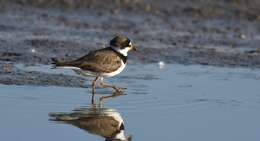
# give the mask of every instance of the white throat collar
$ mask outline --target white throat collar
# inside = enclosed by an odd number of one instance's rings
[[[125,135],[124,130],[120,130],[120,131],[114,138],[114,139],[125,140],[126,140],[126,136]]]
[[[110,46],[112,49],[126,57],[127,57],[127,54],[130,49],[131,51],[131,48],[129,47],[125,47],[127,48],[122,49],[112,46]]]

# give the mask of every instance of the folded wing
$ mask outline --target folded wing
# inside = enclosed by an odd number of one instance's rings
[[[74,67],[79,68],[82,70],[92,71],[95,72],[100,73],[98,72],[109,73],[115,71],[121,66],[121,60],[119,56],[113,51],[111,49],[106,48],[99,50],[90,52],[90,53],[76,60],[72,61],[63,61],[65,62],[54,60],[54,64],[59,67]]]

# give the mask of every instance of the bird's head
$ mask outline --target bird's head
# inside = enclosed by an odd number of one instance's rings
[[[104,141],[132,141],[132,136],[128,136],[128,138],[125,133],[124,125],[123,122],[120,126],[120,128],[119,132],[115,134],[112,138],[106,138],[106,140]]]
[[[125,56],[127,56],[128,51],[134,50],[135,51],[136,51],[136,47],[131,43],[130,39],[124,36],[117,36],[113,38],[110,42],[110,47],[114,49]]]

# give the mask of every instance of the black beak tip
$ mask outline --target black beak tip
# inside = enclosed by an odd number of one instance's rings
[[[137,51],[136,46],[134,46],[132,47],[133,51]]]

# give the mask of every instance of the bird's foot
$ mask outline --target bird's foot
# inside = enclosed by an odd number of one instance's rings
[[[124,92],[123,89],[115,88],[114,87],[114,91],[113,94],[117,95]]]
[[[124,93],[122,92],[128,88],[122,87],[118,87],[114,86],[113,89],[114,89],[116,93]]]
[[[99,99],[100,103],[102,103],[104,99],[111,98],[123,95],[123,91],[119,91],[117,90],[113,92],[112,95],[104,96],[100,96]]]
[[[115,91],[113,93],[114,97],[115,96],[123,95],[124,91],[121,89],[115,89]]]

